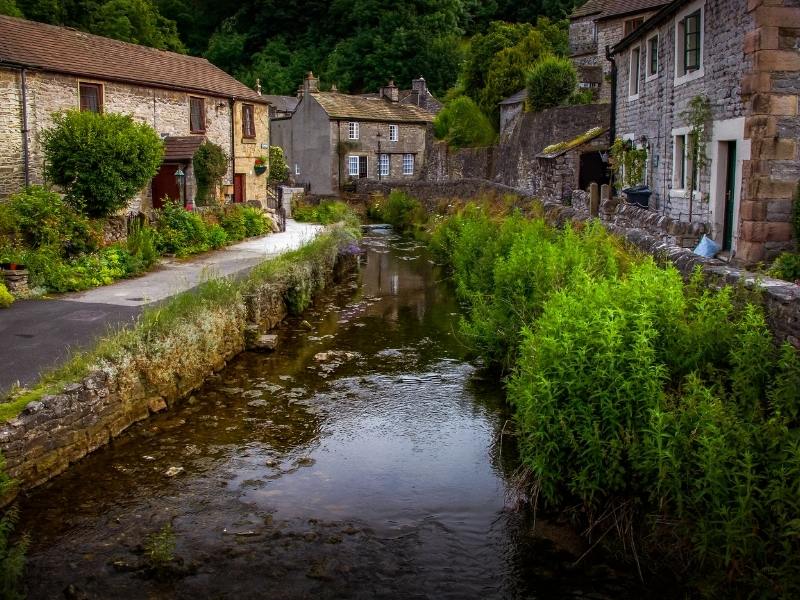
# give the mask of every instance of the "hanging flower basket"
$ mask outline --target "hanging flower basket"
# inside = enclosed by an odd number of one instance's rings
[[[261,175],[267,171],[267,161],[266,157],[259,157],[255,159],[254,170],[256,175]]]
[[[260,175],[264,174],[267,170],[267,166],[255,166],[254,169],[256,175]]]

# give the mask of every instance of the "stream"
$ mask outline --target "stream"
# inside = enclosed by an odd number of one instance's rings
[[[421,245],[387,231],[374,231],[364,238],[359,270],[326,291],[302,317],[289,319],[278,328],[279,344],[274,354],[243,353],[176,409],[139,424],[22,501],[20,529],[31,536],[26,579],[31,599],[224,598],[570,598],[621,599],[670,597],[660,587],[641,583],[634,569],[618,566],[594,552],[576,563],[587,547],[569,526],[549,522],[518,508],[512,484],[518,461],[501,383],[467,359],[458,331],[460,309],[441,269]],[[174,541],[173,559],[157,569],[146,553],[149,538],[169,525]]]

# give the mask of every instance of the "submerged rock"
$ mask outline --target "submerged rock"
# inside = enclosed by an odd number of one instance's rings
[[[165,471],[165,476],[170,477],[174,477],[184,472],[184,468],[180,466],[173,466],[169,468],[168,468],[166,472]]]

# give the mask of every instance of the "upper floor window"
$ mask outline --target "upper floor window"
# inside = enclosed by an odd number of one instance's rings
[[[390,156],[387,154],[381,154],[379,157],[379,175],[383,177],[389,176],[390,172]]]
[[[102,112],[103,99],[102,94],[102,85],[90,83],[79,83],[79,92],[80,110],[98,113]]]
[[[659,63],[659,36],[653,36],[647,40],[647,71],[646,73],[648,78],[657,76]]]
[[[695,2],[689,6],[681,13],[676,16],[675,25],[675,85],[703,76],[704,11],[702,2]]]
[[[190,97],[190,131],[193,133],[204,133],[206,128],[205,117],[204,99],[197,97]]]
[[[628,36],[630,34],[643,24],[645,18],[642,17],[638,18],[631,19],[624,21],[624,36]]]
[[[354,140],[359,140],[360,131],[359,122],[349,122],[348,130],[349,134],[349,139]]]
[[[399,129],[397,125],[389,125],[389,141],[392,142],[397,142],[399,138]]]
[[[414,158],[415,158],[413,154],[403,154],[403,175],[413,175],[414,171]]]
[[[639,93],[640,76],[641,51],[640,47],[631,48],[629,71],[629,98],[633,98],[637,97]]]
[[[250,104],[242,104],[242,133],[244,138],[255,138],[256,132],[254,117],[254,105]]]

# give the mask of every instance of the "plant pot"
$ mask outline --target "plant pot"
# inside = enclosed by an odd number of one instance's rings
[[[21,264],[13,262],[9,262],[7,263],[0,263],[0,268],[4,271],[10,271],[25,270],[25,266]]]
[[[254,166],[254,171],[256,175],[260,175],[264,174],[267,170],[267,166]]]

